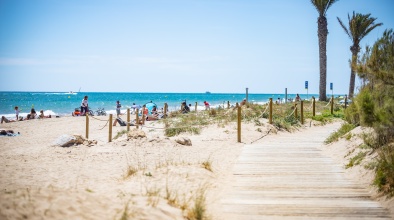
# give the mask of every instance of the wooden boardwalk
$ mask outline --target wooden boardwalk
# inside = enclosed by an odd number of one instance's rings
[[[365,188],[345,178],[343,168],[328,157],[324,156],[318,148],[329,134],[338,128],[339,124],[330,124],[324,128],[318,127],[291,134],[271,135],[264,138],[263,143],[245,146],[234,168],[232,179],[232,185],[222,200],[222,204],[226,215],[223,219],[348,219],[392,219],[388,211],[380,206],[378,202],[372,200]]]

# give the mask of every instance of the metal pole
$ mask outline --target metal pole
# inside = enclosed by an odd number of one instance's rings
[[[195,102],[195,113],[197,113],[197,102]]]
[[[287,103],[288,97],[287,88],[285,88],[285,103]]]
[[[248,104],[248,88],[246,88],[246,101]]]

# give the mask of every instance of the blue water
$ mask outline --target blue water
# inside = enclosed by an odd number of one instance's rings
[[[209,102],[213,108],[223,104],[227,105],[228,100],[232,106],[237,102],[241,102],[244,97],[245,99],[245,94],[215,93],[210,94],[202,93],[119,93],[97,92],[81,92],[77,93],[61,92],[0,92],[0,116],[15,117],[14,107],[18,106],[21,112],[21,116],[26,115],[33,106],[36,111],[43,110],[45,114],[58,115],[62,116],[66,115],[70,115],[75,108],[79,108],[83,97],[87,94],[90,108],[95,111],[99,108],[104,108],[107,113],[115,113],[116,101],[119,100],[122,105],[122,113],[134,103],[141,105],[151,101],[157,104],[160,110],[166,102],[171,110],[179,109],[182,101],[186,100],[187,104],[195,105],[195,102],[198,102],[199,109],[204,109],[203,101]],[[283,94],[248,94],[248,98],[249,102],[264,104],[271,98],[276,101],[279,98],[283,99],[286,96]],[[311,98],[312,96],[319,97],[315,94],[300,94],[302,99]],[[288,94],[288,98],[295,98],[295,94]]]

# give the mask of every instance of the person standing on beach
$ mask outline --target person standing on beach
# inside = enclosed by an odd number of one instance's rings
[[[133,113],[138,113],[138,112],[141,107],[140,105],[136,105],[134,102],[133,105],[130,107],[133,109]]]
[[[300,94],[297,94],[295,100],[296,101],[301,101],[301,99],[299,95]]]
[[[84,99],[82,100],[81,107],[81,115],[85,115],[88,111],[88,96],[84,96]]]
[[[19,120],[19,110],[18,106],[15,106],[14,110],[15,108],[16,120]]]
[[[117,117],[118,119],[121,113],[121,105],[119,99],[116,103],[116,109]]]
[[[210,110],[210,104],[208,102],[204,101],[205,109],[206,110]]]

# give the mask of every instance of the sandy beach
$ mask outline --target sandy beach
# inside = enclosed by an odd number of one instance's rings
[[[232,168],[242,150],[244,144],[257,143],[268,133],[279,137],[284,131],[279,131],[262,118],[260,126],[252,122],[242,124],[242,143],[237,143],[236,123],[229,123],[225,125],[210,125],[203,128],[201,134],[195,135],[185,133],[175,137],[166,137],[162,129],[164,125],[158,121],[148,122],[141,130],[145,132],[146,138],[128,139],[126,134],[108,143],[108,126],[105,121],[108,117],[100,116],[90,120],[89,140],[96,140],[98,144],[61,147],[53,145],[59,137],[65,134],[71,135],[76,134],[85,136],[85,117],[68,117],[41,119],[1,124],[0,129],[11,129],[21,134],[15,137],[0,137],[0,189],[0,219],[188,219],[193,219],[193,206],[203,194],[209,219],[222,219],[223,213],[220,201],[231,180]],[[349,141],[341,141],[336,144],[322,146],[322,150],[340,163],[346,163],[343,157],[348,150]],[[348,169],[349,176],[355,180],[365,178],[360,170]],[[191,138],[192,146],[181,145],[175,141],[179,136]],[[300,133],[315,126],[322,126],[314,123],[308,123],[295,131]],[[113,126],[113,137],[127,127]],[[364,181],[365,187],[371,187],[371,196],[376,195],[368,181]],[[387,208],[393,205],[392,201],[381,201]]]

